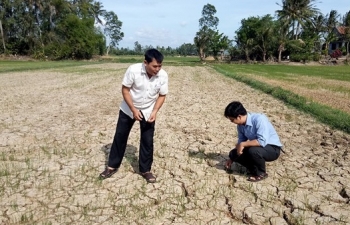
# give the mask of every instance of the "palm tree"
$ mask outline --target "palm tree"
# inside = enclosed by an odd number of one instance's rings
[[[300,28],[305,26],[305,22],[307,21],[311,21],[311,18],[315,15],[319,13],[319,9],[317,9],[314,5],[315,0],[282,0],[282,4],[276,4],[282,7],[282,9],[281,10],[277,10],[276,12],[279,20],[282,21],[284,25],[292,28],[293,39],[298,39],[298,36],[300,32]]]
[[[278,23],[276,27],[275,28],[278,34],[278,62],[280,63],[282,59],[282,52],[285,51],[285,47],[288,40],[288,31],[289,25],[288,27],[288,22],[282,19],[277,21]]]
[[[328,55],[329,43],[336,39],[336,37],[334,33],[333,34],[333,29],[339,24],[338,20],[340,16],[336,10],[331,10],[330,13],[325,16],[324,28],[325,50],[325,54]]]
[[[350,11],[348,11],[343,18],[343,24],[345,28],[345,33],[344,38],[346,42],[346,45],[347,57],[349,57],[349,52],[350,36]]]

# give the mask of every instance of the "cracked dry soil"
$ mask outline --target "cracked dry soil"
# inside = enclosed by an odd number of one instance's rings
[[[107,64],[24,72],[14,72],[0,75],[0,131],[0,224],[272,224],[280,225],[309,224],[350,224],[350,162],[349,145],[350,135],[334,130],[306,115],[261,92],[219,74],[207,67],[186,67],[164,66],[170,77],[170,92],[157,118],[153,170],[157,177],[158,183],[148,185],[138,173],[139,126],[136,122],[130,135],[125,157],[119,171],[111,178],[101,181],[96,178],[104,168],[113,136],[121,98],[121,81],[128,64]],[[231,148],[235,145],[237,137],[235,126],[222,116],[225,106],[232,100],[240,100],[249,111],[266,113],[274,125],[284,146],[284,151],[278,160],[267,164],[268,179],[257,183],[248,182],[244,174],[239,173],[238,168],[231,174],[225,173],[223,165]]]

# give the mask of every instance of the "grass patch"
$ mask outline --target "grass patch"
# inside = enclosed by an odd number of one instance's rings
[[[165,56],[164,57],[163,65],[180,65],[193,66],[201,64],[199,57],[195,57],[191,56],[185,57]],[[106,62],[121,63],[131,63],[129,64],[135,63],[139,63],[144,61],[144,56],[142,55],[133,55],[127,56],[129,55],[124,55],[122,56],[103,56],[101,60]]]
[[[11,72],[22,71],[41,70],[45,69],[62,68],[81,66],[85,65],[96,64],[100,63],[101,62],[89,61],[0,61],[0,73]]]
[[[236,66],[214,66],[215,70],[229,77],[233,78],[250,86],[271,95],[276,98],[281,100],[287,104],[292,106],[313,116],[319,121],[332,127],[343,131],[350,134],[350,115],[344,112],[316,102],[311,101],[304,97],[296,94],[290,91],[284,89],[280,87],[275,87],[260,81],[255,80],[250,77],[243,76],[236,73]],[[311,68],[305,68],[309,71]],[[278,70],[283,72],[283,69]]]
[[[329,79],[343,81],[350,81],[350,67],[345,65],[343,66],[301,66],[279,65],[253,64],[254,65],[228,64],[221,64],[219,65],[215,65],[214,64],[215,68],[219,68],[224,70],[233,72],[237,74],[244,73],[246,74],[249,73],[266,77],[266,78],[280,80],[294,80],[301,76],[308,76],[326,79]]]

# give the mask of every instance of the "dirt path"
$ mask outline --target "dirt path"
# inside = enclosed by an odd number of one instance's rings
[[[111,178],[101,182],[96,178],[105,166],[108,149],[113,137],[119,105],[121,101],[120,84],[127,64],[104,64],[64,69],[0,74],[0,209],[0,224],[223,224],[316,224],[350,224],[350,162],[349,146],[350,136],[318,123],[310,117],[286,106],[281,102],[247,86],[225,77],[205,67],[164,67],[170,75],[170,92],[163,107],[159,113],[156,126],[154,170],[159,182],[148,185],[137,173],[138,162],[139,128],[135,125],[129,139],[126,155],[120,170]],[[284,146],[285,153],[276,161],[268,164],[269,179],[256,183],[247,182],[245,176],[236,172],[228,175],[223,169],[223,164],[230,149],[236,144],[236,128],[223,115],[224,108],[232,100],[241,100],[249,111],[266,113],[275,126]]]

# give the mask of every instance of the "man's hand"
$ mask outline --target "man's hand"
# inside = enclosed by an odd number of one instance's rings
[[[229,160],[227,160],[225,164],[225,168],[226,170],[230,170],[233,162],[230,158]]]
[[[243,154],[243,150],[244,148],[242,143],[240,143],[236,145],[237,155],[242,155]]]
[[[144,118],[143,117],[141,111],[140,111],[136,109],[134,109],[133,111],[132,109],[133,115],[135,120],[140,121]]]
[[[147,122],[151,123],[155,121],[156,120],[156,116],[157,112],[156,111],[152,111],[152,112]]]

